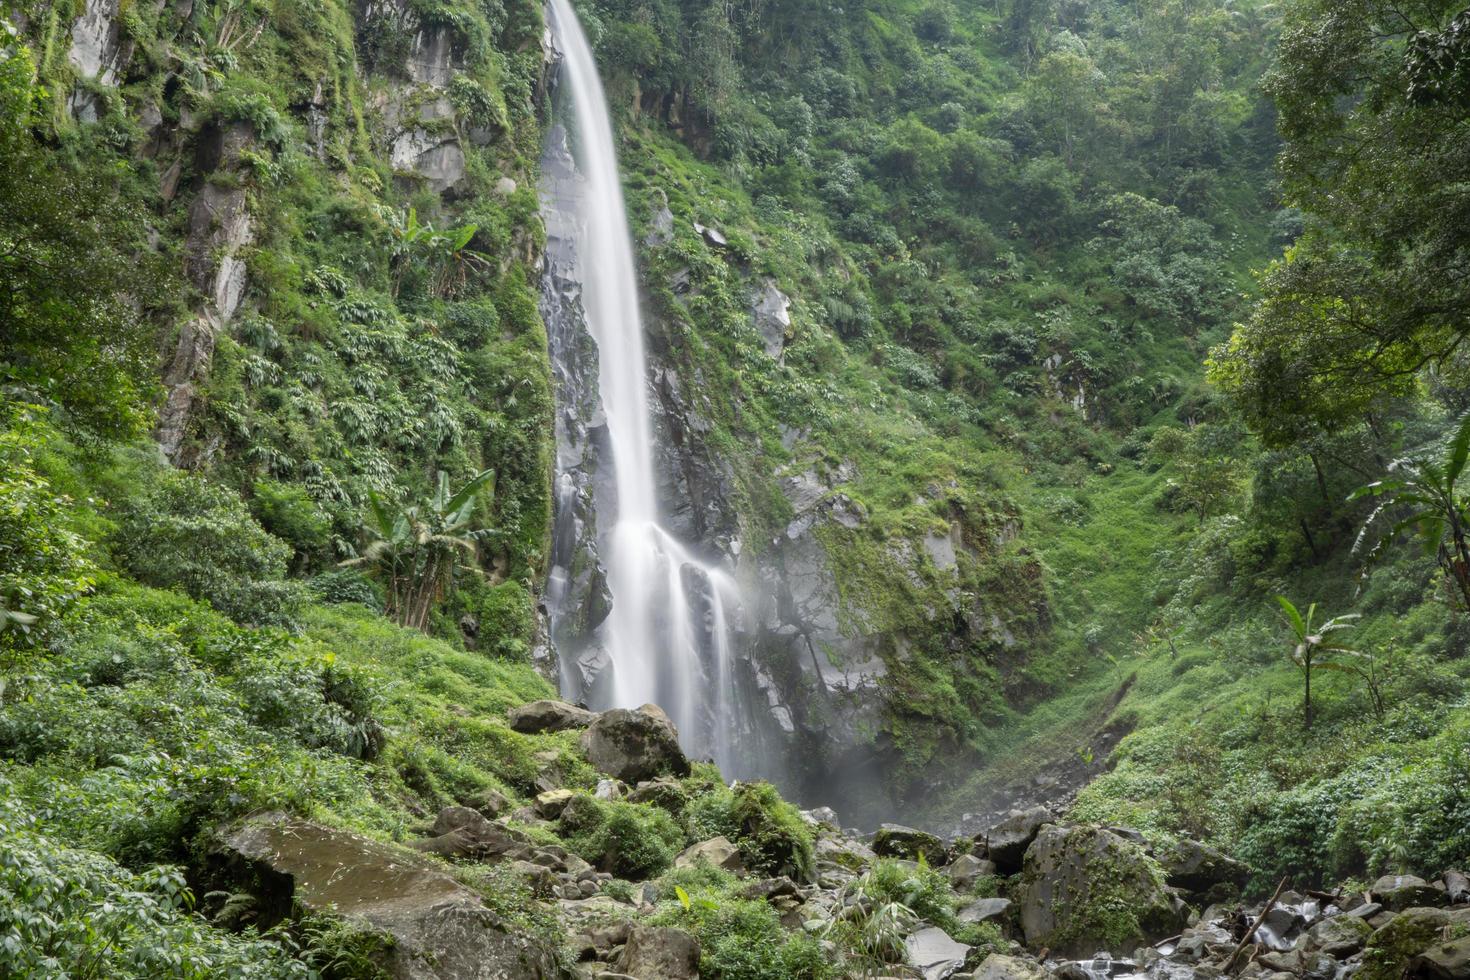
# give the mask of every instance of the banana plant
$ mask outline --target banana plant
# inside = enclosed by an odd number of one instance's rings
[[[474,560],[479,542],[492,534],[492,530],[472,527],[479,492],[488,486],[493,489],[494,472],[488,468],[473,477],[456,492],[451,492],[447,473],[438,472],[435,489],[427,501],[409,505],[395,505],[370,491],[365,529],[371,539],[359,555],[341,564],[362,567],[383,582],[387,593],[385,613],[403,626],[425,629],[434,604],[452,585],[456,571],[481,574]]]
[[[1347,498],[1352,501],[1368,497],[1382,498],[1364,523],[1353,546],[1354,554],[1362,551],[1372,529],[1384,519],[1393,521],[1384,533],[1364,553],[1366,567],[1380,560],[1397,537],[1406,532],[1418,537],[1427,553],[1436,557],[1461,605],[1470,609],[1470,499],[1456,487],[1470,459],[1470,413],[1465,414],[1450,441],[1437,460],[1427,453],[1395,460],[1388,469],[1393,476],[1358,488]]]
[[[1353,626],[1358,614],[1339,615],[1316,625],[1317,606],[1314,602],[1308,606],[1305,615],[1286,597],[1277,595],[1276,599],[1295,638],[1295,643],[1291,653],[1292,661],[1302,673],[1304,682],[1304,727],[1310,731],[1315,717],[1312,699],[1312,675],[1315,670],[1330,670],[1357,673],[1354,669],[1346,664],[1324,659],[1329,654],[1340,654],[1357,657],[1359,653],[1336,640],[1331,634]]]

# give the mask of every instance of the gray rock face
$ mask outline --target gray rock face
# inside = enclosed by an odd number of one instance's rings
[[[1012,907],[1012,902],[1004,898],[989,898],[977,900],[956,913],[959,921],[969,923],[977,923],[1004,919]]]
[[[1020,920],[1027,944],[1036,950],[1045,947],[1067,956],[1090,955],[1101,947],[1123,953],[1176,932],[1180,924],[1173,900],[1140,846],[1100,828],[1051,826],[1042,827],[1024,857],[1022,884],[1015,896],[1020,908]]]
[[[778,288],[774,280],[766,279],[761,284],[752,304],[752,317],[754,325],[762,339],[767,355],[773,358],[779,358],[783,351],[791,322],[790,311],[791,299]]]
[[[636,710],[614,709],[598,715],[581,737],[581,747],[589,762],[600,771],[626,782],[633,783],[666,774],[684,776],[690,773],[690,764],[679,745],[675,726],[656,706],[646,705]]]
[[[425,179],[431,190],[441,193],[454,188],[465,174],[465,156],[456,135],[419,128],[409,128],[395,137],[390,150],[390,161],[395,170],[414,174]]]
[[[1042,827],[1053,819],[1049,811],[1041,807],[1034,807],[1010,816],[976,839],[986,845],[986,856],[994,863],[1001,874],[1010,875],[1020,871],[1028,848],[1036,838]]]
[[[668,206],[667,195],[660,188],[653,191],[652,214],[650,229],[644,240],[644,244],[649,247],[658,247],[666,244],[673,240],[674,218]]]
[[[512,730],[528,734],[586,728],[597,718],[596,713],[566,702],[554,700],[537,700],[508,710],[508,721]]]
[[[70,64],[82,78],[94,79],[106,85],[117,85],[119,71],[126,63],[130,54],[131,42],[119,32],[117,21],[121,6],[119,0],[87,0],[81,14],[72,26],[71,43],[67,57]]]
[[[389,934],[394,940],[381,965],[398,980],[534,980],[561,977],[553,951],[504,921],[482,903],[478,895],[426,861],[362,836],[275,813],[253,818],[223,835],[221,848],[226,860],[238,862],[282,891],[274,897],[277,908],[295,901],[314,911],[338,914],[363,927]]]
[[[626,942],[618,967],[627,975],[650,980],[694,980],[699,974],[700,944],[695,937],[679,929],[668,927],[640,926],[633,928]]]
[[[971,947],[953,940],[947,933],[936,927],[927,927],[917,931],[907,938],[905,943],[907,963],[927,980],[945,980],[962,967]]]

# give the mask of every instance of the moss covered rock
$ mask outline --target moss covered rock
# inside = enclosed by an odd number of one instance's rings
[[[1161,869],[1138,845],[1102,828],[1049,825],[1042,828],[1026,854],[1017,899],[1026,942],[1035,949],[1045,947],[1064,955],[1088,955],[1103,947],[1121,954],[1177,931],[1181,920],[1173,899],[1166,890]]]

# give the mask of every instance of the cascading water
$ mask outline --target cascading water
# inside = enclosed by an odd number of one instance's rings
[[[556,87],[557,125],[552,127],[543,161],[542,201],[548,237],[548,268],[543,300],[558,391],[558,475],[552,563],[547,599],[561,666],[562,695],[601,708],[657,704],[673,718],[687,750],[728,766],[734,759],[737,719],[732,671],[732,621],[741,611],[734,579],[714,565],[700,560],[662,526],[656,487],[648,371],[633,254],[610,119],[592,51],[568,0],[550,0],[548,21],[561,61]],[[587,571],[582,544],[589,523],[596,524],[597,575]],[[595,392],[587,370],[586,334],[596,343]],[[597,589],[587,582],[604,584],[605,617],[594,624]]]

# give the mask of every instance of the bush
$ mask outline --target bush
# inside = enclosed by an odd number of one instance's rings
[[[254,496],[251,502],[251,511],[266,530],[291,545],[299,560],[303,562],[318,556],[325,550],[330,541],[332,527],[330,518],[301,487],[272,481],[257,481],[254,486]]]
[[[601,801],[582,794],[571,801],[561,815],[560,829],[570,849],[601,870],[625,878],[637,880],[652,877],[667,868],[684,841],[683,833],[671,817],[660,808],[617,801]]]
[[[158,867],[134,873],[97,854],[64,847],[38,832],[34,822],[10,797],[13,786],[0,779],[0,893],[7,897],[0,905],[0,975],[18,977],[66,975],[135,978],[171,977],[186,980],[227,976],[249,980],[309,977],[308,968],[288,957],[280,945],[258,939],[248,932],[240,937],[212,929],[189,910],[194,900],[177,868]]]
[[[197,599],[207,601],[234,620],[249,625],[287,625],[293,622],[304,598],[300,586],[282,581],[292,547],[259,527],[238,495],[223,487],[187,473],[166,472],[122,506],[118,531],[114,538],[114,553],[126,569],[143,583],[166,588],[178,588]]]
[[[739,783],[733,790],[714,788],[691,803],[689,813],[691,836],[702,839],[722,834],[737,844],[747,868],[754,873],[769,876],[786,875],[804,879],[812,868],[814,831],[801,817],[797,808],[782,799],[774,787],[766,782]]]

